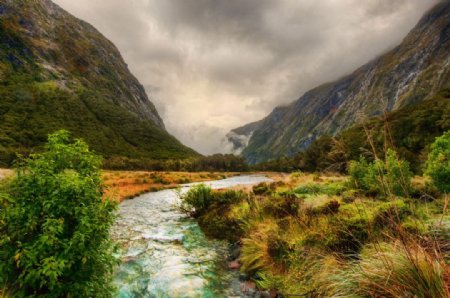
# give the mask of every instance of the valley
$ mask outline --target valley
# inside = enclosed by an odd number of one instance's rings
[[[368,1],[146,1],[81,1],[74,6],[69,0],[0,0],[0,298],[29,297],[210,298],[371,297],[449,298],[450,290],[450,0]],[[366,56],[376,40],[384,50],[368,60]],[[89,18],[108,36],[77,16]],[[354,67],[361,56],[364,62]]]

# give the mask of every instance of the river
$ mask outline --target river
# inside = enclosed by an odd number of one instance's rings
[[[120,206],[118,219],[112,230],[113,240],[121,246],[120,258],[122,262],[115,275],[115,282],[119,290],[119,297],[153,297],[158,298],[171,297],[237,297],[241,296],[237,274],[226,269],[225,262],[228,251],[228,246],[226,242],[207,239],[196,222],[178,210],[179,197],[175,190],[165,190],[157,192],[144,194],[134,199],[125,201]],[[251,185],[270,180],[264,176],[248,175],[204,183],[215,189],[226,188],[241,185]],[[193,184],[183,185],[180,192],[186,192]]]

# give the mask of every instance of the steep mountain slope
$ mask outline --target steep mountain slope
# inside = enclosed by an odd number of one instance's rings
[[[248,145],[250,139],[256,129],[260,126],[262,121],[256,121],[235,129],[229,132],[226,136],[227,140],[232,144],[233,148],[233,153],[236,154],[240,154],[244,148]]]
[[[431,98],[439,91],[450,84],[449,64],[450,60],[450,1],[446,0],[440,3],[425,15],[417,25],[407,36],[399,46],[358,69],[354,72],[334,82],[322,85],[306,93],[296,101],[285,107],[278,107],[268,116],[262,120],[253,132],[247,147],[243,151],[243,155],[250,163],[256,163],[285,155],[289,156],[306,149],[317,138],[322,135],[334,135],[355,123],[380,114],[384,111],[390,111]]]
[[[165,131],[164,125],[154,106],[147,96],[143,87],[131,73],[116,47],[90,25],[74,17],[49,0],[22,1],[18,0],[1,0],[0,5],[0,159],[8,164],[15,151],[28,152],[42,144],[48,133],[61,128],[69,129],[75,136],[84,138],[94,149],[107,157],[116,156],[123,156],[135,158],[181,158],[197,155],[194,151],[186,147]]]

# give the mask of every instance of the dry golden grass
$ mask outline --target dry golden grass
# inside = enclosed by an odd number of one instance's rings
[[[167,189],[175,188],[182,184],[205,181],[217,180],[232,176],[238,175],[239,173],[200,172],[191,173],[189,172],[157,172],[135,171],[104,171],[102,176],[106,190],[105,193],[105,198],[111,198],[121,202],[147,192],[152,192]]]
[[[188,183],[223,179],[229,177],[238,175],[239,173],[200,172],[191,173],[187,172],[158,172],[136,171],[103,171],[102,176],[105,189],[104,197],[116,200],[120,202],[126,199],[132,198],[146,192],[159,191],[159,190],[175,188],[180,185]],[[0,169],[0,180],[1,180],[13,174],[13,170],[9,169]]]
[[[9,176],[13,173],[13,171],[9,169],[0,169],[0,180],[1,180]]]

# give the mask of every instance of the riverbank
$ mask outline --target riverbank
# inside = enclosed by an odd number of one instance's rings
[[[185,210],[196,219],[205,234],[212,239],[226,240],[234,244],[228,268],[240,273],[244,280],[243,291],[250,293],[280,294],[284,296],[352,296],[358,297],[375,296],[398,296],[402,293],[420,297],[448,297],[449,265],[448,232],[450,220],[447,210],[448,198],[434,188],[428,178],[416,177],[410,181],[389,177],[388,186],[393,194],[384,195],[371,189],[366,190],[356,187],[361,172],[354,172],[353,177],[296,173],[268,175],[276,181],[269,183],[263,183],[250,187],[237,186],[229,190],[216,191],[203,187],[194,188],[183,198]]]

